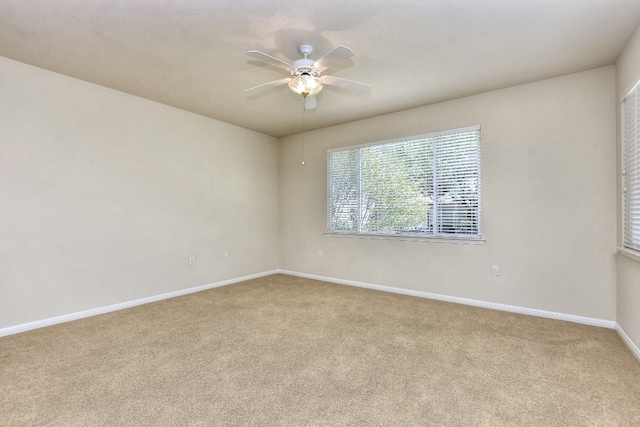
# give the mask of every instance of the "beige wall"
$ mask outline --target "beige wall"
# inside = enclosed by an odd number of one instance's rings
[[[615,68],[610,66],[593,70],[311,132],[305,134],[305,165],[300,164],[300,135],[281,140],[280,173],[281,268],[296,272],[389,286],[607,320],[616,320],[615,262],[616,242],[616,161]],[[323,233],[326,229],[326,153],[328,148],[358,144],[467,126],[476,124],[482,127],[482,223],[485,245],[473,245],[327,237]],[[491,277],[491,268],[494,264],[500,266],[500,277]]]
[[[286,270],[616,321],[616,272],[618,268],[618,322],[639,343],[637,304],[638,263],[628,259],[616,261],[616,109],[615,70],[612,66],[306,133],[305,138],[305,165],[300,165],[300,134],[278,141],[273,138],[2,58],[0,62],[0,328],[280,268]],[[482,125],[483,245],[472,245],[326,237],[326,149],[476,124]],[[490,265],[500,266],[501,276],[491,277]],[[640,64],[638,48],[628,62]],[[188,256],[196,256],[196,266],[188,267]],[[230,251],[231,259],[224,262],[223,251]]]
[[[272,270],[278,269],[278,141],[273,138],[0,57],[0,328]],[[196,266],[188,266],[188,257],[196,256]],[[230,252],[230,261],[224,261],[223,251]]]
[[[617,261],[617,322],[638,348],[640,348],[640,262],[618,254]],[[617,79],[617,100],[620,101],[625,94],[640,78],[640,26],[630,40],[616,63]],[[621,194],[620,184],[621,170],[621,163],[619,160],[617,176],[618,180],[618,194]],[[621,130],[620,105],[618,101],[618,129]],[[622,133],[618,132],[618,153],[622,146],[621,139]],[[622,218],[622,204],[620,196],[618,218]],[[621,221],[619,221],[619,236],[621,236]]]

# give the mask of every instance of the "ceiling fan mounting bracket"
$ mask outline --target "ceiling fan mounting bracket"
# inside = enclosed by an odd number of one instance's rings
[[[313,47],[310,45],[302,45],[298,47],[300,52],[304,57],[306,60],[313,51]]]

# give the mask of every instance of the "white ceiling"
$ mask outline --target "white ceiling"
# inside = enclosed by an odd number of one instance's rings
[[[302,130],[301,99],[284,86],[254,97],[245,96],[244,89],[286,76],[285,72],[246,57],[247,50],[258,49],[289,62],[300,57],[297,49],[300,44],[312,44],[315,50],[311,58],[316,59],[340,44],[353,48],[356,57],[324,73],[371,84],[371,93],[364,95],[327,86],[317,97],[319,108],[305,112],[304,129],[309,130],[612,64],[640,22],[640,0],[199,0],[1,0],[0,5],[0,55],[46,69],[275,136],[295,134]]]

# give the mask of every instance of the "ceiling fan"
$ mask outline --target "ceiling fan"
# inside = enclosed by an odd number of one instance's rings
[[[304,109],[311,109],[316,107],[315,95],[321,91],[324,85],[329,85],[361,92],[366,92],[370,90],[370,85],[334,76],[320,75],[324,71],[354,56],[353,50],[341,44],[316,61],[308,58],[313,51],[313,47],[309,45],[300,45],[299,50],[304,58],[299,59],[290,64],[271,55],[255,50],[248,51],[247,55],[290,72],[291,76],[256,86],[245,90],[246,93],[254,93],[287,83],[290,89],[295,93],[304,96]]]

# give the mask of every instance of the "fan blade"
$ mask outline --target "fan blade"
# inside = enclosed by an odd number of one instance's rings
[[[349,48],[343,45],[339,45],[315,62],[314,67],[320,72],[321,72],[346,60],[354,56],[354,52]]]
[[[317,103],[316,100],[315,95],[309,95],[304,98],[304,109],[307,110],[313,109],[317,107]]]
[[[290,70],[294,67],[292,65],[284,61],[260,51],[255,50],[252,50],[245,53],[252,57],[268,64],[276,66],[280,68],[284,68],[286,70]]]
[[[320,79],[322,83],[333,86],[365,93],[369,91],[371,87],[370,85],[363,83],[333,76],[321,76]]]
[[[273,81],[253,87],[245,90],[245,93],[250,94],[255,94],[274,87],[287,83],[292,79],[290,78],[284,78],[277,80]]]

